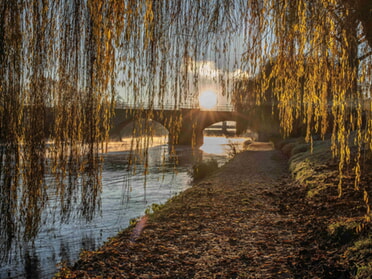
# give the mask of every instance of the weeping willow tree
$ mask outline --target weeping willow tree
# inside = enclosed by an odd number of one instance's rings
[[[0,130],[0,205],[0,244],[2,251],[10,250],[13,240],[27,241],[35,237],[43,220],[44,211],[50,198],[57,197],[56,211],[64,219],[68,219],[74,203],[82,215],[90,220],[99,205],[99,195],[101,188],[98,147],[107,137],[114,93],[115,69],[114,49],[109,30],[113,29],[111,15],[113,11],[111,7],[102,8],[100,2],[72,1],[2,1],[0,5]],[[45,174],[52,174],[54,179],[52,184]],[[100,11],[101,16],[97,16],[96,11]]]
[[[273,112],[279,114],[280,125],[284,135],[297,134],[298,130],[304,129],[306,140],[311,142],[314,135],[324,136],[331,132],[332,151],[339,163],[339,196],[343,191],[343,180],[346,168],[353,167],[355,176],[355,189],[363,191],[365,205],[367,209],[366,220],[371,221],[369,194],[366,188],[360,189],[359,185],[362,173],[361,160],[362,154],[371,154],[371,119],[372,35],[372,19],[371,15],[372,3],[368,1],[278,1],[278,3],[267,1],[258,5],[255,27],[249,28],[247,41],[250,42],[247,52],[248,58],[257,68],[253,76],[243,77],[236,83],[235,96],[236,104],[245,110],[253,104],[260,106],[270,104]],[[352,156],[351,146],[357,146],[356,156]]]
[[[56,199],[55,211],[61,214],[63,220],[68,220],[72,210],[76,209],[89,220],[99,207],[101,163],[98,153],[101,147],[108,139],[110,121],[118,92],[125,103],[148,111],[146,118],[151,119],[152,110],[171,106],[176,113],[168,120],[171,134],[179,131],[181,117],[177,110],[184,107],[197,107],[198,92],[207,80],[219,88],[219,93],[230,97],[234,84],[243,84],[242,80],[259,75],[264,64],[271,63],[272,69],[261,77],[253,100],[258,104],[264,102],[266,89],[271,86],[282,129],[286,135],[292,131],[294,122],[304,122],[308,141],[315,133],[325,134],[327,130],[332,129],[332,150],[339,160],[341,182],[344,167],[351,162],[349,137],[354,131],[358,154],[355,160],[356,185],[362,174],[360,164],[362,151],[372,149],[371,84],[371,5],[368,0],[296,1],[213,0],[209,1],[105,0],[7,0],[0,2],[0,245],[3,251],[9,250],[14,239],[29,241],[36,236],[51,196]],[[146,146],[149,141],[145,139],[144,148],[138,148],[146,158]],[[241,91],[240,96],[253,94],[248,91]],[[137,124],[144,114],[139,111]],[[238,103],[245,98],[233,98]],[[364,195],[368,205],[368,193]]]

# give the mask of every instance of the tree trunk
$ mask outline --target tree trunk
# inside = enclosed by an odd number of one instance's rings
[[[364,34],[366,35],[366,40],[367,40],[370,47],[372,48],[372,1],[370,0],[343,0],[345,6],[351,9],[354,9],[356,18],[361,22],[364,30]]]

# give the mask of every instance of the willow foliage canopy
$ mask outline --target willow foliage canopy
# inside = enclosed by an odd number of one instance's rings
[[[372,38],[371,1],[367,0],[208,0],[202,1],[172,0],[4,0],[0,4],[0,161],[0,246],[9,248],[14,237],[30,240],[37,234],[43,211],[51,195],[58,196],[58,211],[67,220],[74,205],[89,220],[99,205],[99,194],[101,190],[99,148],[107,139],[118,89],[125,102],[148,108],[155,108],[170,105],[176,109],[195,104],[207,65],[213,71],[208,74],[227,96],[243,111],[252,103],[261,104],[270,100],[277,110],[283,133],[290,134],[299,122],[305,127],[307,139],[311,141],[312,135],[332,132],[332,150],[339,160],[340,179],[346,164],[353,163],[350,154],[351,134],[358,148],[354,164],[357,188],[361,174],[361,152],[372,149],[371,54]],[[52,189],[45,178],[44,173],[53,173],[56,186]],[[249,81],[258,77],[253,91]],[[178,121],[174,119],[175,132]],[[270,65],[270,70],[266,70],[265,65]],[[365,198],[368,205],[367,192]]]

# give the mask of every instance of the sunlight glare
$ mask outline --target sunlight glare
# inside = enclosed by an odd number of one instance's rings
[[[206,109],[210,109],[214,108],[217,104],[217,94],[214,92],[209,90],[201,93],[199,97],[199,101],[200,107]]]

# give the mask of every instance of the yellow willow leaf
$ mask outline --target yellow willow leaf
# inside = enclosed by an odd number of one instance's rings
[[[367,205],[369,202],[369,195],[367,191],[365,189],[363,192],[363,199]]]

